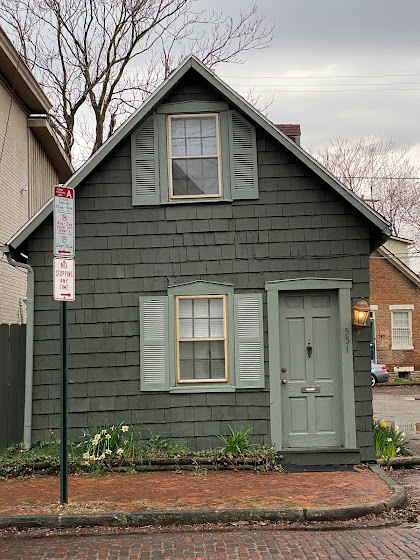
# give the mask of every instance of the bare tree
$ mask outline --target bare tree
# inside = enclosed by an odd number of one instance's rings
[[[221,62],[242,62],[241,57],[247,50],[264,48],[270,44],[272,30],[264,27],[262,18],[256,5],[247,12],[240,12],[236,18],[225,17],[220,13],[194,10],[194,0],[0,0],[0,17],[25,62],[44,88],[54,107],[51,117],[52,124],[62,141],[65,151],[70,158],[74,157],[75,143],[79,138],[91,154],[97,150],[121,122],[179,63],[188,53],[193,53],[211,69]]]
[[[328,146],[312,154],[322,165],[330,171],[351,190],[361,197],[371,206],[386,218],[391,224],[393,235],[404,236],[415,240],[420,248],[420,168],[411,162],[408,154],[409,148],[397,146],[393,140],[384,142],[374,137],[364,137],[353,142],[339,137],[331,140]]]

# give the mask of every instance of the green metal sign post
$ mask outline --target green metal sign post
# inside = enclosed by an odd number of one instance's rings
[[[60,397],[60,414],[61,422],[60,437],[61,441],[60,450],[60,504],[68,503],[68,436],[67,413],[67,301],[60,301],[60,370],[61,374]]]

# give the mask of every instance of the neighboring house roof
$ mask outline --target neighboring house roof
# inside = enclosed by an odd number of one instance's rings
[[[389,225],[381,215],[372,209],[346,187],[318,162],[263,115],[193,56],[190,56],[168,77],[142,105],[139,109],[134,112],[84,165],[76,171],[66,184],[67,187],[75,188],[94,170],[115,147],[119,143],[130,135],[133,131],[146,117],[150,115],[186,74],[192,70],[196,72],[214,87],[217,92],[246,117],[259,126],[289,151],[340,195],[369,221],[372,229],[371,240],[372,250],[385,241],[390,233]],[[11,248],[17,249],[31,234],[52,212],[52,199],[7,242]]]
[[[301,136],[301,129],[300,124],[276,124],[275,126],[281,130],[282,132],[288,136]]]
[[[47,156],[58,173],[60,182],[66,182],[74,172],[73,166],[66,155],[48,121],[47,116],[52,107],[50,102],[33,75],[20,56],[0,26],[0,74],[12,95],[16,96],[25,107],[28,114],[28,125],[40,143]]]
[[[410,268],[390,251],[390,250],[383,246],[377,248],[377,252],[381,255],[379,256],[386,258],[388,263],[389,263],[402,273],[418,287],[420,288],[420,277]]]

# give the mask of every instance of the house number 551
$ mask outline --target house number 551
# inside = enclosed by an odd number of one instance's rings
[[[345,338],[346,350],[347,354],[349,352],[350,336],[350,330],[347,326],[345,329]]]

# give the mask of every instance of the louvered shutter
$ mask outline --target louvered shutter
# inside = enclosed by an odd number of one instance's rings
[[[159,177],[158,154],[158,139],[156,118],[151,116],[132,134],[131,141],[132,175],[132,195],[133,205],[154,205],[159,204]]]
[[[263,331],[262,298],[262,294],[239,294],[234,296],[235,308],[235,365],[236,387],[241,388],[264,388],[264,352]]]
[[[231,179],[231,195],[233,199],[254,199],[258,198],[258,180],[257,157],[256,136],[255,127],[251,124],[235,111],[229,111],[229,132]]]
[[[141,391],[165,391],[169,389],[169,376],[168,321],[168,296],[144,296],[140,298],[140,365]]]

